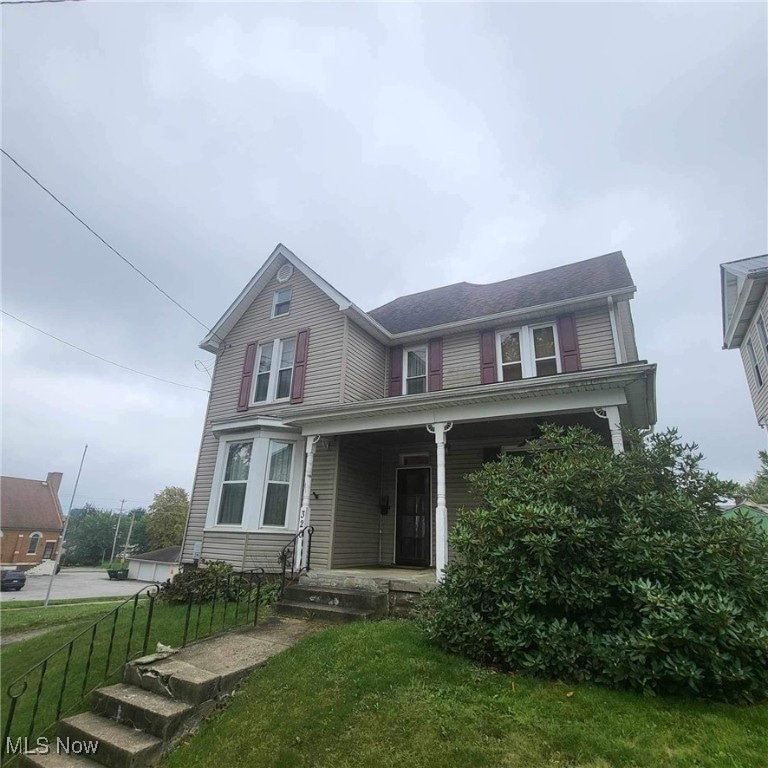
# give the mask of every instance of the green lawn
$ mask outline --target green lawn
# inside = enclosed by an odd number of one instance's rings
[[[428,643],[412,623],[388,621],[336,628],[310,636],[254,674],[223,713],[207,722],[198,734],[167,757],[163,768],[247,766],[354,768],[395,768],[492,766],[606,768],[610,766],[704,768],[764,768],[768,763],[768,705],[743,708],[699,701],[645,697],[588,686],[539,681],[515,675],[498,674],[442,652]]]
[[[117,598],[111,601],[101,601],[97,603],[65,602],[50,604],[46,609],[39,604],[20,606],[16,604],[2,604],[0,611],[0,628],[3,633],[11,634],[39,628],[48,627],[71,623],[87,618],[94,619],[119,605],[125,598]]]

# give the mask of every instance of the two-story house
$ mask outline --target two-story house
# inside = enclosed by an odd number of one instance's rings
[[[723,329],[723,349],[740,349],[749,389],[758,423],[762,427],[768,426],[768,341],[766,326],[768,320],[768,254],[720,264]]]
[[[588,424],[619,452],[623,450],[622,423],[643,428],[655,423],[655,366],[638,359],[630,303],[636,290],[621,251],[489,285],[459,283],[399,298],[368,313],[360,309],[285,247],[280,244],[199,346],[217,356],[181,560],[227,560],[239,571],[261,566],[274,571],[282,548],[312,524],[311,563],[312,571],[387,566],[432,569],[438,579],[450,555],[446,537],[460,507],[474,504],[465,475],[502,453],[518,451],[544,421]],[[298,537],[296,560],[307,565],[304,535]]]

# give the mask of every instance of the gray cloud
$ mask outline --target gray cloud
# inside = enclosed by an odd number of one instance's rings
[[[491,281],[622,248],[638,285],[635,316],[641,355],[659,364],[659,425],[673,424],[701,444],[711,468],[741,480],[752,474],[763,438],[755,423],[738,355],[720,350],[719,262],[767,250],[766,9],[748,4],[518,4],[436,5],[66,4],[3,9],[3,145],[114,244],[207,323],[213,324],[279,240],[284,242],[356,303],[369,309],[398,295],[460,280]],[[77,354],[8,321],[4,325],[3,427],[4,473],[35,477],[57,468],[66,472],[63,496],[68,499],[83,443],[91,444],[79,498],[115,507],[123,497],[146,502],[165,484],[191,486],[206,396],[140,378]],[[206,387],[209,378],[193,367],[204,330],[155,293],[8,163],[3,163],[3,303],[10,312],[107,357],[170,379]]]

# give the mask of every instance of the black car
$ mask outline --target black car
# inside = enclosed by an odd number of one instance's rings
[[[2,570],[0,573],[0,589],[5,590],[13,589],[17,591],[23,588],[26,582],[26,576],[22,571],[12,570]]]

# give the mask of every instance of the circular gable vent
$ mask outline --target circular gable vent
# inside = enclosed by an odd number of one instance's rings
[[[289,263],[285,263],[279,270],[277,274],[277,280],[280,282],[286,282],[292,276],[293,272],[293,266]]]

